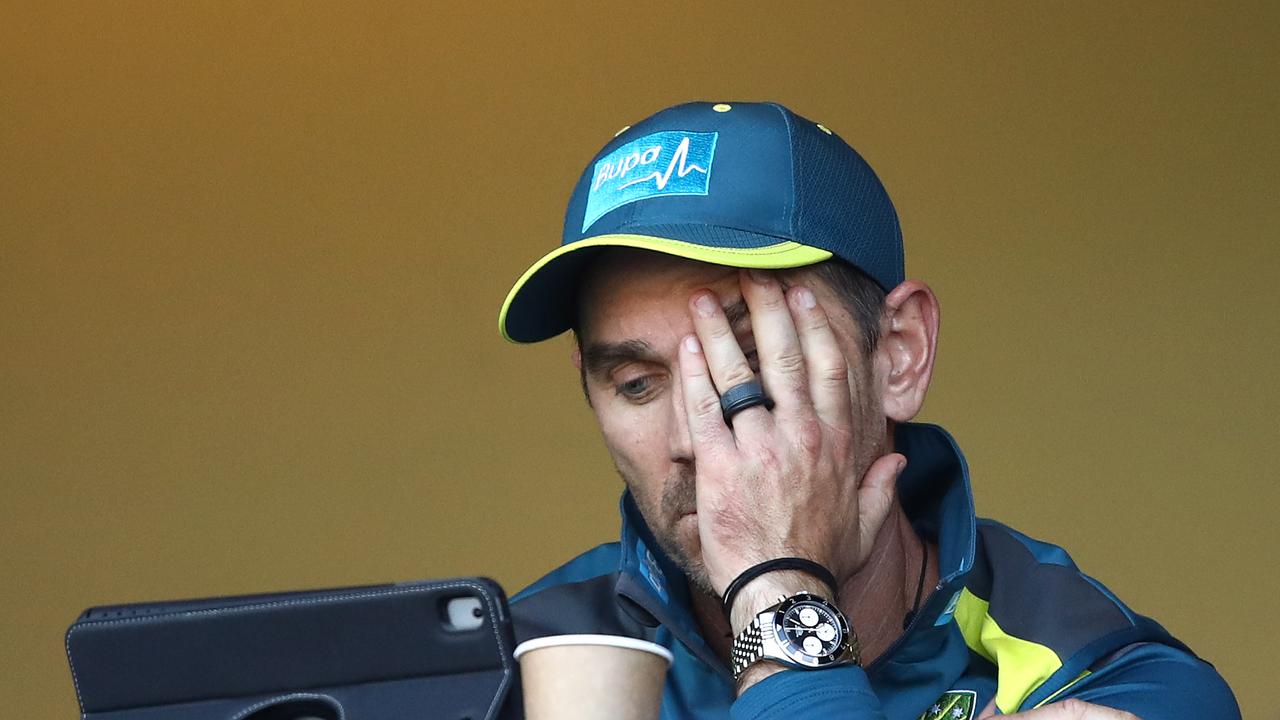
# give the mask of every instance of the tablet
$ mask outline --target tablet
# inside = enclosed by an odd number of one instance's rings
[[[460,578],[389,585],[93,608],[82,614],[66,633],[66,649],[83,718],[99,720],[394,720],[431,717],[447,720],[503,720],[520,716],[511,621],[503,590],[494,582],[484,578]]]

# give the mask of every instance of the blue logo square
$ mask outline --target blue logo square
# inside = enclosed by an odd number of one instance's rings
[[[582,228],[583,233],[603,215],[626,204],[653,197],[679,195],[707,195],[718,132],[702,133],[678,131],[665,131],[648,135],[621,146],[597,162],[594,167]]]

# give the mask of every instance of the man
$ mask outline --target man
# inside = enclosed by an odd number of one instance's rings
[[[624,483],[622,540],[585,553],[518,594],[512,606],[520,639],[560,633],[599,632],[644,637],[669,647],[676,656],[664,694],[663,718],[970,718],[998,713],[1034,718],[1238,718],[1232,693],[1215,671],[1149,619],[1136,614],[1074,566],[1064,551],[974,516],[966,463],[949,434],[935,426],[913,424],[931,380],[939,322],[938,302],[926,283],[905,278],[897,213],[872,169],[833,132],[775,104],[695,103],[670,108],[618,133],[585,170],[569,202],[562,246],[539,261],[516,283],[501,311],[500,328],[511,341],[535,342],[572,329],[578,344],[572,359]]]

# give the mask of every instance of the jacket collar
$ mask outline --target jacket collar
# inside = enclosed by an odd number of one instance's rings
[[[976,522],[967,462],[951,435],[937,425],[902,422],[895,431],[895,450],[907,456],[908,464],[898,481],[899,500],[918,534],[938,542],[939,584],[925,601],[905,634],[867,671],[874,675],[877,669],[928,656],[943,641],[966,575],[973,566],[976,549]],[[621,605],[639,621],[650,626],[664,626],[694,654],[714,668],[725,670],[700,636],[691,608],[688,585],[681,570],[661,551],[628,490],[619,503],[622,516],[620,567],[616,590]]]

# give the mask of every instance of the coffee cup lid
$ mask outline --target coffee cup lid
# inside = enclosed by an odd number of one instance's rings
[[[558,646],[580,646],[584,645],[607,646],[643,651],[663,657],[670,665],[673,661],[673,655],[668,649],[660,645],[643,640],[622,636],[591,634],[569,634],[548,636],[532,639],[519,644],[514,651],[514,658],[518,661],[523,654],[542,648]]]

